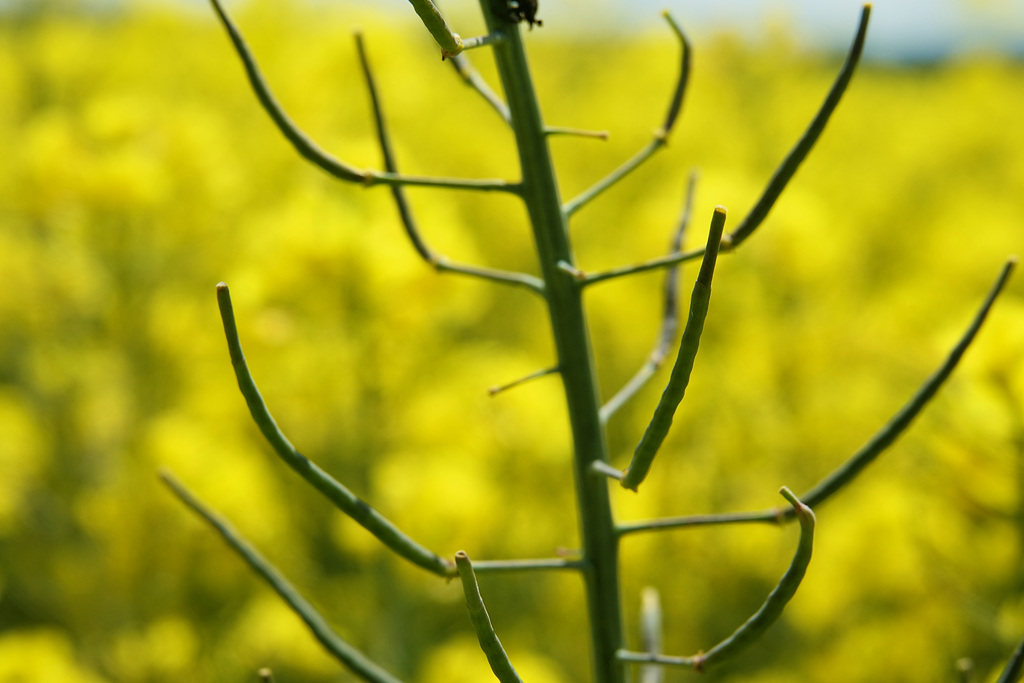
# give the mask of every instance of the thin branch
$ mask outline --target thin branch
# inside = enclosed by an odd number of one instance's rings
[[[429,0],[410,0],[417,14],[434,39],[441,49],[442,53],[442,59],[457,56],[465,47],[460,36],[451,30],[435,4]]]
[[[451,272],[480,278],[499,283],[526,287],[538,293],[543,293],[543,282],[538,278],[525,274],[486,268],[450,262],[447,258],[434,252],[421,237],[403,188],[399,185],[391,185],[391,192],[397,206],[404,229],[417,252],[426,262],[440,272]],[[389,173],[397,175],[397,165],[386,124],[380,99],[361,35],[357,32],[355,36],[357,51],[371,101],[376,129],[384,165]]]
[[[573,560],[561,558],[546,558],[542,559],[503,560],[477,561],[473,563],[473,568],[477,573],[526,571],[539,570],[560,570],[564,569],[579,570],[583,569],[586,565],[582,560]]]
[[[904,406],[859,450],[800,498],[808,504],[817,508],[852,480],[872,462],[895,442],[934,396],[949,377],[976,336],[996,300],[1004,288],[1016,265],[1017,257],[1011,257],[1005,264],[972,321],[943,363],[921,386]],[[770,509],[760,511],[676,517],[618,525],[619,534],[624,534],[645,531],[655,531],[694,526],[740,523],[782,523],[793,519],[793,510]]]
[[[503,385],[491,387],[488,390],[489,395],[493,397],[499,393],[506,391],[536,379],[560,372],[558,366],[542,369],[534,372]]]
[[[456,72],[465,84],[477,92],[506,123],[511,123],[511,116],[508,106],[496,92],[490,87],[479,73],[472,65],[466,56],[460,54],[449,60]]]
[[[849,84],[862,53],[872,5],[866,4],[863,8],[857,32],[843,66],[837,78],[818,112],[803,135],[776,170],[760,198],[749,213],[731,233],[724,238],[722,250],[732,250],[746,239],[765,219],[776,201],[821,134]]]
[[[978,312],[962,337],[952,350],[943,364],[921,387],[904,407],[855,454],[801,498],[815,508],[849,482],[893,443],[902,434],[949,377],[976,336],[996,299],[1011,275],[1016,264],[1016,256],[1006,262]]]
[[[596,273],[590,274],[580,270],[574,270],[573,274],[585,286],[594,284],[619,277],[641,273],[657,269],[674,267],[684,262],[704,257],[705,247],[684,252],[677,252],[629,266],[619,267]]]
[[[336,634],[323,617],[290,583],[286,578],[225,520],[199,500],[167,470],[163,469],[160,473],[161,479],[179,499],[212,526],[223,538],[274,590],[302,620],[327,651],[362,680],[377,683],[401,683],[398,679],[386,671]],[[272,680],[269,669],[259,671],[263,680]]]
[[[662,626],[663,618],[659,593],[654,587],[644,587],[641,596],[641,613],[640,620],[641,640],[646,653],[653,656],[660,655],[662,646]],[[662,683],[664,676],[664,671],[662,667],[654,665],[642,667],[640,678],[640,683]]]
[[[635,374],[600,410],[600,419],[604,424],[623,405],[642,389],[663,363],[671,348],[679,327],[678,312],[678,285],[679,271],[678,267],[671,267],[667,273],[663,289],[664,294],[663,313],[660,333],[646,362]],[[670,244],[670,252],[680,252],[691,215],[697,175],[694,171],[689,178],[683,210]]]
[[[997,683],[1016,683],[1021,680],[1022,673],[1024,673],[1024,640],[1023,638],[1017,647],[999,678]]]
[[[630,173],[666,144],[669,136],[681,110],[689,78],[691,67],[692,49],[680,26],[666,10],[663,16],[680,42],[681,54],[680,73],[664,120],[660,129],[655,132],[651,141],[635,155],[590,188],[565,204],[562,209],[566,215],[570,216]]]
[[[637,446],[620,484],[625,488],[636,490],[648,473],[654,458],[669,430],[675,412],[685,393],[697,352],[710,301],[712,280],[720,241],[726,218],[726,208],[719,206],[715,210],[711,224],[705,255],[692,292],[689,315],[683,332],[678,355],[669,380],[649,425]]]
[[[417,176],[403,176],[358,168],[342,161],[324,150],[293,122],[277,101],[265,80],[252,53],[239,30],[218,0],[210,1],[242,61],[251,85],[260,103],[281,132],[301,156],[333,176],[342,180],[361,183],[368,186],[379,184],[392,185],[412,185],[474,190],[494,190],[515,193],[520,193],[520,184],[500,180],[486,179],[476,180],[436,178]]]
[[[487,658],[493,673],[501,683],[522,683],[495,633],[481,596],[470,559],[464,551],[458,551],[455,556],[459,577],[462,583],[470,619],[477,636],[480,646]]]
[[[605,140],[609,139],[610,135],[609,131],[595,131],[568,127],[552,126],[546,126],[544,130],[545,135],[550,136],[573,136]]]
[[[608,463],[602,460],[593,460],[590,465],[589,468],[591,472],[598,475],[602,475],[621,482],[624,476],[624,472],[614,467]]]
[[[397,554],[415,564],[443,577],[454,577],[455,569],[450,560],[443,559],[414,541],[391,522],[295,449],[282,432],[270,414],[249,371],[242,350],[234,317],[228,286],[221,282],[217,287],[217,298],[231,360],[239,386],[254,420],[262,433],[278,456],[289,466],[330,500],[339,509],[366,529]]]
[[[729,658],[748,646],[763,635],[782,614],[786,606],[795,594],[804,577],[812,555],[815,523],[815,516],[811,509],[794,496],[787,487],[783,487],[779,492],[790,502],[801,527],[800,538],[797,549],[788,569],[757,612],[728,637],[713,647],[708,652],[688,657],[672,657],[624,651],[619,651],[617,658],[621,661],[637,662],[665,666],[679,666],[691,668],[700,672]]]
[[[632,533],[652,531],[661,531],[688,527],[721,525],[741,523],[765,523],[780,524],[787,520],[784,511],[780,509],[748,512],[709,514],[669,517],[651,520],[617,524],[617,530],[620,536]]]

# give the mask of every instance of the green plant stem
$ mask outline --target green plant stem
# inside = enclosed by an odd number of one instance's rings
[[[493,13],[491,0],[481,0],[480,5],[489,32],[503,31],[507,38],[493,47],[496,65],[510,110],[522,173],[523,197],[531,223],[546,294],[558,365],[565,390],[573,444],[573,463],[581,541],[581,557],[592,642],[593,678],[597,683],[624,683],[626,673],[614,656],[624,643],[618,571],[618,543],[610,503],[610,493],[604,480],[589,475],[590,462],[609,460],[604,429],[599,417],[600,403],[592,350],[582,302],[582,292],[577,282],[557,268],[558,261],[574,261],[545,131],[518,26]]]
[[[298,452],[281,431],[267,408],[247,366],[241,346],[234,317],[228,286],[221,282],[217,287],[217,297],[232,364],[240,390],[258,427],[275,452],[282,460],[346,514],[366,529],[397,554],[413,563],[442,577],[452,577],[456,573],[452,562],[441,557],[418,544],[368,504],[359,498],[302,454]]]
[[[283,135],[304,158],[338,179],[370,186],[379,184],[441,187],[455,189],[501,191],[517,194],[521,191],[518,184],[502,180],[488,179],[454,179],[404,175],[361,169],[342,161],[324,150],[306,134],[298,128],[277,101],[265,80],[251,51],[239,30],[218,0],[210,0],[212,5],[242,61],[251,85],[260,103]]]
[[[668,666],[682,666],[701,671],[728,659],[761,637],[782,614],[786,606],[795,594],[805,575],[813,552],[815,521],[814,513],[785,487],[779,491],[791,504],[795,515],[800,522],[801,532],[797,549],[787,570],[757,612],[728,637],[705,653],[687,657],[672,657],[625,651],[621,651],[617,656],[623,661],[638,662]]]
[[[326,650],[362,680],[374,683],[401,683],[399,679],[383,669],[335,633],[323,617],[290,583],[286,578],[225,520],[211,510],[197,498],[167,470],[161,470],[160,478],[180,500],[212,526],[224,539],[249,565],[259,575],[264,579],[302,620]],[[262,669],[260,675],[265,680],[271,680],[270,669]]]
[[[776,201],[820,136],[828,121],[843,95],[853,75],[862,53],[872,6],[866,3],[863,8],[857,32],[840,72],[822,105],[805,132],[774,173],[762,195],[747,215],[731,233],[724,238],[722,250],[732,250],[745,240],[765,219]]]
[[[636,449],[621,481],[621,486],[635,491],[648,473],[654,458],[665,438],[672,423],[675,412],[685,393],[696,356],[711,297],[711,287],[718,251],[727,213],[724,207],[718,206],[714,212],[704,258],[692,292],[688,318],[683,332],[679,350],[670,378],[652,418]]]
[[[501,683],[522,683],[495,633],[488,613],[482,599],[471,561],[465,552],[459,550],[454,557],[462,584],[471,622],[476,633],[480,646],[487,658],[492,671]]]
[[[605,191],[620,181],[647,160],[656,152],[667,144],[668,138],[681,110],[690,74],[692,58],[692,49],[680,26],[668,12],[663,12],[663,16],[680,42],[681,54],[680,72],[663,124],[647,145],[632,157],[593,186],[565,204],[563,208],[566,215],[570,216]]]
[[[439,272],[448,272],[471,276],[499,283],[525,287],[536,293],[543,293],[544,283],[535,277],[525,274],[451,262],[444,256],[436,253],[429,247],[422,237],[401,185],[392,185],[390,189],[406,233],[419,255]],[[386,123],[380,98],[366,52],[361,34],[355,33],[357,51],[371,101],[377,135],[382,154],[384,165],[388,172],[397,174],[397,166]]]
[[[409,0],[413,7],[422,22],[442,50],[442,59],[457,56],[464,48],[464,43],[460,36],[451,30],[438,8],[431,0]]]
[[[949,377],[975,338],[993,305],[1008,281],[1017,263],[1017,257],[1011,257],[1004,265],[972,321],[940,367],[927,379],[904,406],[860,449],[800,498],[809,506],[818,507],[846,485],[895,442],[934,396]],[[795,513],[791,510],[769,509],[760,511],[687,516],[620,524],[617,531],[622,535],[644,531],[657,531],[684,527],[739,523],[779,523],[791,520]]]

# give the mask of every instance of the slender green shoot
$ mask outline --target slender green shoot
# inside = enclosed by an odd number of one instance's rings
[[[291,584],[286,578],[225,520],[197,498],[167,470],[163,469],[160,473],[161,479],[179,499],[212,526],[223,538],[249,565],[256,573],[262,577],[302,620],[327,651],[362,680],[374,683],[401,683],[399,679],[390,674],[334,632],[324,618]],[[273,680],[268,668],[259,672],[263,680]]]
[[[543,559],[527,559],[480,561],[473,562],[473,568],[477,573],[498,572],[509,572],[543,570],[582,570],[587,566],[583,561],[560,558],[545,558]]]
[[[654,587],[644,587],[641,596],[641,610],[640,619],[641,641],[645,652],[653,657],[661,654],[662,644],[663,617],[659,592]],[[640,683],[662,683],[664,676],[664,669],[656,665],[648,665],[641,668]]]
[[[819,506],[852,481],[872,462],[895,442],[938,391],[951,374],[978,333],[988,314],[1013,272],[1018,258],[1012,256],[1004,265],[972,321],[940,367],[927,379],[904,406],[859,450],[800,498],[809,505]],[[666,530],[685,527],[740,523],[780,523],[791,520],[795,514],[792,509],[771,509],[762,511],[673,517],[639,522],[618,524],[619,534]]]
[[[454,189],[502,191],[517,194],[521,191],[520,184],[496,179],[456,179],[401,175],[361,169],[342,161],[324,150],[295,124],[277,101],[265,80],[252,53],[238,28],[224,9],[220,0],[210,0],[228,35],[242,61],[251,85],[260,103],[283,135],[304,158],[338,179],[370,186],[379,184],[388,185],[406,185],[440,187]]]
[[[784,189],[816,142],[843,95],[853,75],[862,53],[872,6],[866,3],[863,8],[857,32],[840,72],[821,107],[805,132],[774,173],[762,195],[748,214],[732,232],[723,239],[722,250],[732,250],[745,240],[765,219]]]
[[[398,210],[405,231],[417,252],[425,261],[439,272],[448,272],[475,277],[499,283],[525,287],[536,293],[543,294],[544,286],[541,279],[525,274],[450,262],[446,257],[433,251],[422,238],[404,191],[402,185],[392,185],[390,189]],[[388,172],[397,174],[397,165],[386,123],[380,98],[361,34],[355,33],[357,51],[371,101],[377,135],[382,154],[384,165]]]
[[[714,212],[704,258],[692,292],[688,318],[682,336],[679,352],[668,383],[656,408],[651,421],[636,448],[620,484],[625,488],[636,490],[649,471],[654,458],[665,438],[671,425],[675,412],[685,393],[698,349],[701,336],[711,297],[711,285],[718,252],[718,248],[725,223],[727,210],[719,205]]]
[[[1021,679],[1024,668],[1024,639],[1022,639],[1010,659],[996,683],[1018,683]]]
[[[495,677],[502,683],[522,683],[496,635],[481,596],[471,561],[465,551],[458,551],[455,556],[455,561],[462,584],[471,622],[476,633],[480,646],[487,658]]]
[[[339,509],[366,529],[397,554],[417,565],[442,577],[454,577],[455,569],[450,560],[443,559],[414,541],[391,522],[295,449],[279,428],[268,410],[247,366],[242,350],[234,317],[228,286],[221,282],[217,287],[217,297],[231,360],[240,389],[256,424],[275,452],[282,460],[332,502]]]
[[[679,25],[668,12],[663,12],[663,16],[680,42],[681,54],[680,73],[664,120],[660,129],[655,132],[651,141],[635,155],[590,188],[563,205],[563,211],[568,217],[632,172],[661,148],[667,144],[668,138],[680,113],[689,79],[692,59],[692,49],[685,35]]]
[[[488,390],[488,394],[492,397],[500,393],[537,379],[554,374],[558,373],[560,369],[556,366],[543,369],[534,372],[505,384],[491,387]]]
[[[671,657],[638,652],[621,651],[616,655],[620,661],[688,667],[699,672],[727,660],[762,636],[781,615],[785,607],[795,594],[804,577],[812,555],[815,523],[815,516],[811,509],[803,503],[785,486],[779,492],[790,502],[801,527],[799,543],[790,566],[757,612],[728,637],[705,653],[687,657]]]
[[[600,408],[600,418],[603,424],[644,387],[664,362],[672,346],[679,324],[678,307],[678,285],[679,271],[678,267],[673,267],[668,270],[663,287],[663,313],[660,331],[654,346],[646,361],[628,382],[610,399]],[[677,252],[681,249],[692,211],[697,175],[694,171],[689,178],[683,210],[670,244],[670,252]]]
[[[487,83],[464,54],[460,54],[453,57],[449,60],[456,72],[465,84],[477,92],[506,123],[511,123],[511,116],[508,106],[502,99]]]

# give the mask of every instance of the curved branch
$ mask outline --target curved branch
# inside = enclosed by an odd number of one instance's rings
[[[616,656],[621,661],[688,667],[700,672],[729,658],[748,646],[764,634],[773,623],[780,617],[788,603],[795,594],[804,577],[812,555],[815,523],[815,516],[811,509],[794,496],[787,487],[783,487],[779,492],[791,503],[793,514],[800,520],[801,532],[797,549],[787,570],[757,612],[728,637],[705,653],[687,657],[672,657],[625,651],[620,651]]]
[[[462,584],[471,622],[476,633],[481,648],[485,654],[493,672],[500,683],[522,683],[496,635],[481,596],[470,559],[464,551],[458,551],[455,556],[455,561]]]
[[[565,204],[562,209],[568,217],[633,171],[667,143],[668,138],[681,110],[691,70],[692,48],[681,28],[666,10],[663,16],[680,42],[681,54],[680,73],[664,120],[660,129],[655,132],[652,140],[639,152],[593,186]]]
[[[540,279],[526,274],[499,270],[450,262],[446,257],[433,251],[422,238],[402,187],[396,183],[390,188],[406,233],[420,257],[439,272],[451,272],[475,277],[499,283],[526,287],[537,293],[543,294],[544,286]],[[385,167],[390,174],[398,176],[396,163],[380,100],[361,34],[356,32],[355,37],[358,56],[370,97],[378,139]]]
[[[418,544],[368,504],[295,449],[282,432],[270,414],[249,371],[242,350],[234,317],[228,286],[224,282],[217,285],[217,298],[232,363],[238,384],[255,422],[278,456],[289,466],[324,495],[339,509],[365,528],[393,551],[409,561],[442,577],[452,577],[455,572],[451,561],[442,558]]]
[[[160,478],[181,501],[208,522],[239,555],[259,574],[302,620],[325,649],[362,680],[374,683],[401,683],[398,679],[383,669],[335,633],[324,618],[290,583],[286,578],[225,520],[206,506],[166,469],[161,469]],[[266,681],[273,680],[269,669],[261,669],[260,676]]]
[[[803,135],[776,170],[760,198],[748,214],[740,223],[723,241],[722,250],[730,250],[736,247],[748,237],[763,221],[784,189],[816,142],[844,93],[862,54],[871,8],[871,4],[866,4],[863,8],[857,32],[842,68],[820,109]]]
[[[801,497],[809,506],[818,507],[851,482],[871,463],[895,442],[938,391],[951,374],[977,335],[989,312],[1011,276],[1018,258],[1012,257],[1007,260],[972,321],[940,367],[924,382],[906,404],[854,454]],[[793,510],[770,509],[760,511],[686,516],[623,524],[618,527],[620,535],[644,531],[656,531],[693,526],[741,523],[781,523],[791,520],[794,515]]]
[[[393,185],[401,184],[476,190],[495,190],[518,193],[520,185],[500,180],[450,179],[399,175],[357,168],[326,152],[293,122],[277,101],[266,82],[252,53],[239,30],[218,0],[210,0],[212,5],[242,61],[251,85],[262,106],[281,132],[301,156],[338,179],[370,186],[378,184]]]

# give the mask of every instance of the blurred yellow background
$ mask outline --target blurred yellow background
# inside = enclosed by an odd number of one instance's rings
[[[0,17],[0,558],[0,681],[249,681],[266,665],[283,681],[348,680],[267,587],[159,485],[155,472],[163,464],[231,520],[319,606],[341,633],[403,679],[425,682],[490,680],[456,584],[447,585],[392,557],[275,460],[250,420],[231,371],[213,293],[218,280],[230,283],[246,357],[272,411],[295,445],[432,550],[482,559],[549,556],[576,543],[566,422],[558,380],[550,376],[491,399],[485,389],[552,363],[546,314],[530,294],[430,271],[405,239],[387,191],[340,185],[300,160],[262,115],[213,16],[146,7],[114,12],[43,11]],[[802,492],[864,442],[945,357],[1008,255],[1024,245],[1024,63],[975,54],[936,64],[865,63],[817,147],[757,235],[721,262],[700,355],[672,434],[641,493],[614,493],[620,519],[775,506],[780,484]],[[707,681],[954,681],[957,658],[974,658],[978,681],[993,680],[1024,629],[1024,282],[1018,275],[953,378],[926,413],[881,461],[818,512],[818,542],[805,585],[770,635]],[[694,35],[695,69],[680,125],[667,150],[576,217],[572,232],[581,267],[592,271],[664,253],[691,167],[702,173],[688,246],[702,245],[713,205],[725,204],[738,221],[816,110],[840,64],[838,55],[805,54],[778,29],[753,44],[728,35]],[[442,64],[425,30],[368,11],[263,2],[239,8],[238,18],[281,101],[300,125],[327,148],[358,167],[380,167],[351,32],[362,27],[406,173],[516,178],[513,139],[500,120]],[[565,198],[571,198],[639,148],[660,123],[677,67],[677,50],[667,29],[629,38],[605,34],[563,42],[555,25],[529,35],[532,63],[548,124],[610,130],[611,140],[552,139]],[[788,563],[797,537],[795,528],[734,527],[631,536],[624,544],[624,604],[633,625],[643,585],[662,590],[668,653],[687,655],[718,642],[756,609]],[[499,635],[526,681],[587,681],[589,661],[581,587],[572,575],[486,575],[480,582]],[[425,238],[440,252],[462,261],[536,272],[525,214],[509,197],[410,189]],[[597,285],[587,297],[603,390],[608,397],[643,363],[657,332],[661,273]],[[665,372],[609,424],[616,464],[624,465],[660,394]],[[471,55],[493,84],[493,67],[484,53]],[[697,674],[673,671],[667,681],[694,680]]]

